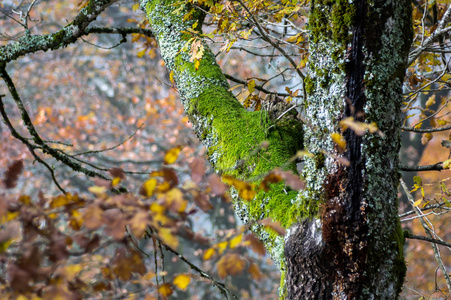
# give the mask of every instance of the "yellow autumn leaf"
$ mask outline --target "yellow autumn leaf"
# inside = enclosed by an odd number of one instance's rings
[[[287,39],[286,41],[289,42],[295,42],[299,36],[301,34],[299,33],[295,35],[288,38]]]
[[[446,169],[450,169],[451,167],[451,159],[444,161],[443,164],[443,168]]]
[[[71,201],[65,195],[61,195],[52,199],[50,203],[50,208],[56,208],[67,205]],[[91,186],[88,190],[92,188]]]
[[[435,104],[436,103],[435,98],[436,98],[436,94],[433,94],[433,95],[429,97],[425,104],[426,108],[428,108],[430,106]]]
[[[166,210],[167,209],[163,206],[157,203],[153,202],[150,206],[149,209],[153,212],[157,214],[163,214]]]
[[[120,183],[121,179],[120,177],[117,177],[113,179],[111,183],[112,187],[114,187]]]
[[[83,266],[80,264],[72,264],[74,265],[69,265],[64,268],[65,274],[65,276],[68,281],[72,281],[80,274],[83,269]]]
[[[331,137],[334,142],[338,146],[340,150],[345,150],[347,145],[345,140],[343,136],[341,134],[337,133],[333,133],[332,132]]]
[[[166,228],[162,227],[158,229],[158,236],[162,239],[164,243],[174,249],[177,249],[179,244],[179,242],[177,238],[170,228]]]
[[[247,187],[244,189],[239,190],[239,197],[240,197],[245,200],[250,201],[255,197],[255,191],[250,188]]]
[[[133,4],[132,7],[133,11],[137,11],[139,7],[139,3],[135,3],[137,4]]]
[[[230,240],[230,248],[234,248],[238,246],[242,240],[243,234],[239,234],[239,235]]]
[[[161,285],[160,286],[158,289],[159,293],[162,295],[166,297],[171,295],[173,292],[172,288],[171,287],[170,283],[165,283]]]
[[[185,290],[189,284],[191,279],[189,275],[185,274],[181,274],[179,275],[178,275],[174,278],[173,283],[176,287],[182,290]]]
[[[174,163],[177,159],[179,155],[182,148],[181,146],[177,146],[167,151],[164,157],[164,164],[170,164]]]
[[[106,192],[107,188],[103,186],[93,186],[88,188],[88,191],[98,196],[101,195],[102,195]]]
[[[174,73],[173,69],[170,73],[169,78],[171,83],[174,84]]]
[[[219,243],[218,242],[217,246],[219,250],[219,252],[218,250],[219,254],[222,254],[227,247],[228,243],[227,241]]]
[[[137,57],[140,58],[142,58],[145,54],[147,49],[144,49],[142,50],[137,53]]]
[[[253,79],[249,81],[247,85],[249,92],[249,93],[253,93],[255,90],[255,88],[256,84],[254,79]]]
[[[214,248],[210,248],[206,250],[203,256],[204,261],[205,260],[209,260],[215,253],[215,249]]]
[[[222,278],[224,278],[228,275],[236,275],[240,274],[244,270],[246,263],[246,261],[237,254],[227,254],[223,256],[222,256],[220,260],[218,262],[216,266],[218,271],[218,275]]]
[[[420,199],[414,202],[414,206],[417,207],[421,204],[422,200],[423,199]]]
[[[141,194],[146,197],[150,197],[152,196],[157,185],[157,179],[153,178],[151,178],[146,181],[146,183],[145,181],[141,189]]]
[[[195,60],[194,65],[196,72],[199,68],[200,64],[200,60]]]

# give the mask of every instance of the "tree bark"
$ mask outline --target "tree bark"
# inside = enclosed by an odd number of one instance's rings
[[[324,284],[320,290],[307,290],[300,295],[294,286],[286,286],[288,299],[396,299],[401,289],[406,270],[403,254],[403,236],[397,215],[397,189],[399,177],[398,165],[400,113],[402,98],[402,85],[408,53],[412,38],[411,23],[411,1],[342,1],[314,0],[312,4],[309,21],[311,33],[310,40],[311,55],[309,76],[307,83],[308,101],[306,105],[306,119],[311,120],[314,129],[306,128],[305,137],[307,150],[315,154],[315,158],[306,161],[305,174],[308,186],[305,196],[319,204],[319,218],[322,223],[322,240],[318,242],[316,257],[326,257],[329,265],[323,266],[324,270],[334,270],[329,278],[333,293],[329,294],[321,292],[330,290],[330,285]],[[369,123],[375,122],[381,132],[358,135],[355,131],[341,127],[339,122],[352,116],[355,121]],[[343,154],[329,137],[334,133],[341,133],[346,141],[347,147]],[[290,261],[301,261],[297,258],[287,257],[287,277],[309,277],[310,270],[304,273],[291,272]],[[348,167],[341,164],[327,153],[343,156],[349,160]],[[297,236],[287,236],[287,245]],[[290,255],[287,246],[286,255]]]
[[[310,121],[303,129],[295,119],[286,119],[276,124],[262,113],[246,111],[229,91],[229,85],[206,44],[202,44],[205,50],[197,70],[184,45],[192,42],[193,35],[186,33],[188,27],[200,32],[204,15],[200,10],[194,10],[191,19],[183,20],[183,16],[192,8],[187,3],[178,13],[174,13],[173,0],[155,0],[142,3],[160,48],[161,54],[176,84],[187,115],[196,133],[207,149],[209,159],[217,172],[253,180],[277,167],[283,166],[295,170],[289,159],[303,146],[303,135],[305,130],[305,147],[314,157],[307,158],[303,173],[308,187],[304,190],[283,192],[283,184],[276,185],[267,193],[259,192],[251,202],[236,200],[237,212],[246,223],[269,217],[289,230],[284,239],[258,225],[251,227],[263,241],[282,272],[281,298],[292,299],[395,299],[400,292],[406,270],[403,255],[403,236],[397,215],[397,200],[400,109],[402,98],[401,90],[411,38],[411,1],[379,0],[312,0],[309,20],[310,36],[310,72],[306,82],[306,90],[309,96],[305,104],[306,120]],[[340,127],[340,121],[350,117],[359,122],[376,123],[380,131],[359,136],[353,130]],[[342,133],[348,147],[342,152],[331,139],[332,133]],[[350,164],[345,166],[337,160],[338,155],[346,158]],[[261,146],[262,141],[269,141],[269,148]]]

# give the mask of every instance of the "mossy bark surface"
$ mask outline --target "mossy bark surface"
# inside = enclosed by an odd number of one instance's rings
[[[152,31],[157,39],[161,55],[175,82],[186,113],[198,137],[207,149],[207,155],[217,173],[231,175],[240,179],[253,180],[277,167],[286,166],[286,168],[296,172],[295,164],[288,162],[302,146],[302,127],[300,122],[292,120],[275,124],[266,118],[265,113],[247,111],[229,90],[229,85],[213,54],[207,45],[203,44],[205,50],[197,70],[191,57],[183,48],[193,36],[185,32],[197,22],[196,30],[201,30],[204,14],[196,9],[187,20],[183,18],[193,8],[188,4],[177,12],[173,0],[160,0],[158,1],[143,1],[141,5],[148,17]],[[269,218],[280,222],[287,228],[296,221],[293,217],[298,215],[297,207],[292,204],[297,195],[295,191],[284,192],[284,184],[274,185],[269,193],[259,192],[251,202],[236,200],[237,214],[246,222]],[[265,243],[268,250],[277,261],[282,259],[284,242],[282,237],[253,225],[253,229]],[[269,147],[260,147],[263,141],[269,142]]]
[[[306,106],[306,119],[311,120],[312,126],[305,127],[306,149],[314,154],[316,158],[308,158],[303,172],[309,186],[299,201],[317,202],[318,216],[292,228],[292,236],[287,237],[286,251],[287,265],[287,299],[396,299],[401,289],[406,269],[402,250],[403,238],[397,215],[397,188],[399,181],[398,165],[400,113],[402,98],[402,85],[411,38],[411,1],[329,0],[312,0],[309,22],[311,49],[310,71],[306,86],[309,96]],[[340,128],[339,121],[350,117],[359,122],[376,123],[381,133],[358,135],[353,130]],[[342,154],[330,138],[333,133],[343,134],[347,146]],[[295,250],[296,240],[303,239],[313,236],[305,245],[311,249]],[[333,155],[344,156],[350,164],[346,166],[336,160]],[[325,153],[325,160],[318,159]],[[315,234],[307,234],[316,228]]]
[[[285,240],[256,226],[252,228],[264,241],[268,250],[280,265],[283,281],[281,297],[288,299],[395,299],[399,293],[406,272],[402,249],[403,240],[397,216],[398,161],[401,90],[407,54],[411,41],[411,14],[410,1],[330,0],[312,0],[309,20],[311,48],[310,74],[305,82],[309,97],[305,104],[306,118],[311,123],[304,128],[306,137],[297,122],[285,122],[269,131],[272,122],[262,122],[262,113],[246,111],[229,90],[229,86],[207,45],[198,69],[183,48],[192,36],[183,32],[197,24],[196,29],[200,30],[204,16],[197,10],[187,20],[182,17],[192,8],[187,4],[175,14],[174,0],[157,0],[142,3],[159,44],[161,54],[176,83],[186,113],[197,135],[207,149],[208,156],[216,171],[243,179],[254,179],[277,167],[285,165],[306,140],[307,150],[314,155],[305,162],[304,176],[308,186],[303,192],[283,192],[283,185],[275,185],[269,193],[260,192],[251,202],[236,201],[237,214],[247,222],[269,217],[289,229]],[[356,135],[353,131],[340,129],[339,122],[348,117],[367,123],[375,122],[383,134]],[[342,154],[329,136],[333,133],[342,133],[347,143],[347,149]],[[339,163],[335,156],[343,156],[350,162],[347,167]],[[259,146],[264,140],[270,143],[266,150]],[[295,170],[294,164],[288,164],[288,169]]]

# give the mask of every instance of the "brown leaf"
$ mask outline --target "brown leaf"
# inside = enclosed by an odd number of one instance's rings
[[[125,235],[125,227],[127,223],[119,209],[111,209],[104,213],[104,222],[105,228],[104,230],[106,234],[112,236],[113,238],[117,240],[121,240]]]
[[[285,229],[280,225],[280,222],[273,222],[271,219],[267,218],[259,221],[257,222],[259,223],[265,227],[269,227],[281,236],[284,236],[286,233]]]
[[[145,211],[138,211],[129,222],[132,233],[138,238],[142,238],[143,235],[150,221],[149,218],[149,214],[144,212]]]
[[[100,238],[96,233],[87,244],[85,248],[85,252],[88,253],[92,252],[95,249],[99,246],[100,242]]]
[[[193,160],[189,165],[189,166],[191,170],[191,177],[194,183],[199,183],[201,182],[204,175],[205,175],[206,169],[205,164],[203,159],[199,157],[197,157],[193,159]]]
[[[218,271],[218,275],[223,279],[224,278],[228,275],[236,275],[241,274],[245,267],[246,263],[246,262],[242,257],[237,254],[227,254],[223,256],[222,256],[220,260],[217,262],[216,266]]]
[[[167,183],[168,182],[170,184],[170,188],[174,187],[174,186],[178,185],[178,178],[176,173],[173,169],[164,167],[161,171],[163,172],[163,177]]]
[[[213,195],[222,195],[226,192],[227,188],[227,186],[222,182],[220,177],[219,176],[215,174],[211,174],[208,178],[208,180],[209,186]]]
[[[251,233],[247,235],[246,234],[245,241],[249,243],[249,245],[253,251],[261,256],[264,256],[266,252],[266,250],[264,244],[256,237],[252,234]]]
[[[196,204],[203,212],[207,212],[208,210],[213,209],[213,205],[211,203],[208,198],[208,196],[203,193],[197,191],[193,191],[194,200]]]
[[[16,187],[19,176],[21,173],[23,169],[24,163],[23,165],[23,160],[16,160],[18,161],[14,161],[10,166],[9,164],[7,171],[5,172],[3,182],[6,188],[9,189]]]
[[[124,178],[125,180],[125,175],[124,171],[120,168],[113,168],[109,170],[110,175],[114,178],[119,178],[123,180]]]
[[[293,189],[298,191],[304,189],[305,187],[305,183],[302,181],[300,179],[298,175],[296,175],[289,171],[285,171],[277,170],[276,171],[275,173],[281,177],[285,182],[285,184],[289,186]]]
[[[260,188],[267,192],[270,188],[269,184],[273,183],[277,183],[281,181],[282,179],[282,177],[274,172],[272,172],[266,176],[265,177],[261,183],[260,186]]]
[[[97,229],[103,225],[104,223],[104,211],[97,205],[92,204],[87,207],[86,208],[83,217],[85,227],[88,229]]]
[[[253,263],[251,263],[248,270],[248,273],[250,273],[253,279],[257,281],[258,281],[263,278],[263,275],[260,270],[257,264]]]
[[[111,264],[113,264],[112,271],[118,278],[122,280],[127,281],[132,277],[132,273],[135,272],[143,275],[147,272],[143,261],[141,256],[139,252],[131,249],[128,255],[125,249],[121,247],[121,248],[117,249],[115,257]]]

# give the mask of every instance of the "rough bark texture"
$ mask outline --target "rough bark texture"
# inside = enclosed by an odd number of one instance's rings
[[[400,109],[402,98],[401,90],[408,50],[411,42],[411,1],[373,1],[367,0],[345,1],[314,0],[312,4],[310,17],[311,43],[310,73],[307,83],[309,97],[306,109],[308,120],[312,120],[315,130],[306,127],[306,148],[316,156],[306,162],[305,174],[309,188],[298,201],[314,201],[320,205],[321,235],[322,250],[317,253],[318,257],[326,257],[333,265],[330,285],[326,284],[315,290],[303,290],[302,294],[294,287],[287,285],[287,299],[396,299],[400,291],[405,273],[405,265],[402,251],[403,239],[397,216],[397,200]],[[292,267],[291,262],[303,261],[297,257],[300,253],[286,251],[287,267],[286,282],[295,282],[299,278],[311,278],[311,263],[305,260],[305,266]],[[367,133],[363,136],[356,135],[353,130],[340,128],[339,121],[352,116],[357,121],[369,123],[375,122],[383,134]],[[342,133],[347,143],[346,151],[342,155],[350,161],[349,167],[342,165],[327,153],[341,155],[329,136],[333,133]],[[287,248],[298,236],[287,236]],[[308,274],[290,271],[304,269]],[[303,229],[305,237],[310,229]],[[334,292],[328,294],[331,285]]]
[[[407,53],[411,40],[411,9],[409,0],[354,0],[311,0],[310,31],[310,72],[305,84],[309,97],[305,104],[306,118],[311,123],[304,128],[307,149],[315,156],[306,160],[304,174],[308,187],[300,193],[294,191],[282,192],[283,185],[274,186],[269,193],[260,193],[249,203],[237,201],[237,212],[245,222],[269,217],[290,229],[284,240],[256,226],[251,227],[262,239],[275,260],[280,263],[283,280],[281,297],[288,299],[395,299],[401,288],[405,272],[405,265],[402,251],[403,239],[397,216],[398,161],[401,90]],[[195,10],[191,19],[183,21],[183,15],[191,9],[188,4],[177,14],[173,13],[173,0],[157,0],[142,3],[159,44],[161,55],[174,78],[187,114],[199,138],[206,147],[211,162],[217,171],[246,179],[252,179],[286,163],[295,152],[302,147],[303,133],[295,119],[288,119],[276,124],[260,112],[247,112],[228,90],[228,83],[207,46],[197,71],[183,47],[192,36],[182,32],[197,22],[196,30],[201,30],[203,14]],[[342,130],[338,123],[348,116],[365,123],[375,122],[383,134],[356,135],[352,130]],[[340,154],[331,138],[331,133],[343,133],[347,143],[347,150]],[[335,158],[338,154],[347,157],[350,166],[343,166]],[[262,141],[270,141],[268,150],[259,146]]]
[[[229,90],[228,82],[215,60],[215,57],[206,44],[203,44],[205,50],[198,69],[196,70],[189,54],[182,49],[193,36],[185,32],[197,22],[196,30],[201,31],[204,14],[195,9],[191,19],[183,20],[183,16],[193,8],[188,4],[177,13],[173,11],[181,5],[173,6],[174,0],[162,0],[158,1],[143,1],[141,4],[148,17],[152,31],[157,39],[161,55],[174,79],[187,115],[197,135],[206,148],[208,157],[217,172],[221,174],[229,174],[242,179],[255,179],[277,167],[285,166],[296,172],[296,165],[288,162],[301,147],[303,135],[301,123],[288,115],[276,123],[262,111],[252,112],[245,110]],[[297,191],[284,192],[284,184],[273,185],[269,193],[259,192],[252,202],[236,201],[236,209],[239,216],[246,222],[267,218],[279,221],[286,227],[290,226],[299,214],[296,207],[292,203],[297,196]],[[266,231],[260,226],[254,224],[253,229],[265,243],[268,250],[277,262],[283,258],[284,239],[270,230]],[[270,146],[266,149],[260,146],[263,141],[268,141]]]

